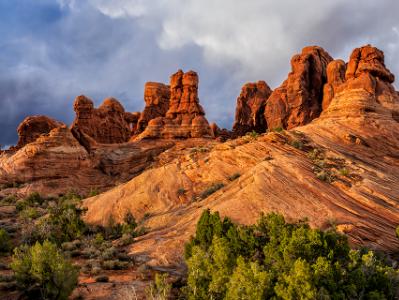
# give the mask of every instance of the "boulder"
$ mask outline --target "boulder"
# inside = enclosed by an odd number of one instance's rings
[[[259,133],[265,132],[267,128],[266,120],[264,114],[267,99],[271,96],[272,91],[265,81],[259,81],[255,83],[248,83],[243,86],[240,94],[237,100],[235,119],[233,126],[233,131],[235,135],[242,135],[253,130]]]

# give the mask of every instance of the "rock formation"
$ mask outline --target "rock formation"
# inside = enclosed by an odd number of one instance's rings
[[[307,124],[320,115],[323,96],[323,87],[327,80],[327,65],[332,59],[328,53],[320,47],[314,46],[303,48],[301,54],[295,55],[291,60],[291,64],[292,70],[283,84],[272,93],[267,102],[265,112],[265,118],[269,128],[283,127],[288,129]]]
[[[394,80],[394,76],[385,66],[384,59],[384,55],[382,51],[369,45],[354,49],[350,57],[345,75],[345,80],[343,81],[341,76],[336,82],[334,89],[336,94],[333,100],[323,113],[321,117],[329,116],[352,117],[361,115],[366,116],[369,121],[374,117],[376,112],[379,117],[392,118],[399,122],[399,97],[392,84]]]
[[[144,111],[142,112],[138,121],[137,129],[135,133],[138,134],[144,131],[147,126],[149,121],[156,118],[160,117],[164,117],[169,108],[170,92],[170,87],[162,83],[151,82],[147,82],[145,85],[144,95],[145,105]]]
[[[209,124],[205,117],[205,112],[199,103],[198,94],[198,75],[193,70],[186,73],[180,70],[171,76],[170,85],[170,96],[169,107],[166,113],[165,117],[160,117],[150,120],[147,127],[142,134],[138,135],[138,139],[149,138],[187,138],[212,137],[212,131],[209,126]]]
[[[62,126],[63,124],[53,119],[46,116],[31,116],[24,119],[22,123],[19,125],[17,130],[19,138],[16,148],[17,149],[21,148],[30,143],[35,141],[39,137],[43,134],[47,134],[53,129]]]
[[[345,81],[345,77],[346,65],[343,60],[333,60],[328,64],[327,69],[327,82],[324,86],[323,91],[322,110],[325,110],[329,105],[331,101],[334,97],[339,91],[340,87]]]
[[[253,130],[259,133],[265,132],[267,126],[264,114],[267,99],[268,99],[272,92],[266,82],[262,81],[258,81],[257,83],[248,83],[243,86],[240,95],[237,100],[235,119],[233,126],[233,132],[237,135],[242,135]]]
[[[115,143],[122,143],[126,142],[130,139],[132,132],[131,122],[134,121],[133,115],[126,113],[122,105],[115,98],[109,98],[105,99],[98,109],[94,108],[93,100],[81,95],[76,98],[74,104],[74,109],[76,113],[76,117],[71,128],[74,131],[83,133],[94,139],[98,143],[110,144]]]

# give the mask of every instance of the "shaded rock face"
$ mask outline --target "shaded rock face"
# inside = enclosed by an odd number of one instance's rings
[[[265,132],[267,128],[266,120],[264,114],[267,99],[271,96],[272,91],[265,81],[259,81],[255,83],[248,83],[243,86],[240,95],[237,100],[235,119],[233,126],[233,132],[237,135],[242,135],[253,130],[259,133]]]
[[[19,138],[16,148],[17,149],[21,148],[28,144],[33,142],[39,137],[43,134],[48,134],[52,129],[65,125],[53,119],[46,116],[32,116],[25,118],[23,122],[19,125],[17,130]]]
[[[149,121],[158,117],[164,117],[169,108],[170,92],[170,87],[162,83],[150,82],[145,83],[144,97],[145,103],[145,107],[139,118],[137,126],[135,133],[138,134],[144,131],[147,126]]]
[[[273,128],[282,127],[288,129],[307,124],[315,118],[321,113],[321,107],[323,96],[323,87],[327,80],[327,66],[332,60],[331,56],[324,50],[320,47],[314,46],[303,48],[301,54],[295,55],[291,60],[291,64],[292,70],[283,84],[272,93],[267,102],[265,112],[265,118],[267,122],[268,128]]]
[[[198,94],[198,75],[193,70],[186,73],[180,70],[171,76],[170,83],[170,94],[169,107],[164,117],[158,117],[150,120],[144,132],[137,137],[138,139],[149,138],[188,138],[213,137],[212,131],[206,118],[204,110],[199,103]]]
[[[82,95],[76,98],[74,104],[74,109],[76,113],[76,117],[71,127],[73,131],[82,133],[89,136],[97,142],[106,144],[121,143],[127,142],[131,136],[132,128],[130,124],[135,120],[132,114],[126,113],[123,107],[115,98],[109,98],[105,99],[98,109],[94,108],[93,101]]]

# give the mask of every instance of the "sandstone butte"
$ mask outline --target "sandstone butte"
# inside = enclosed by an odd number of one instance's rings
[[[92,101],[84,96],[78,97],[75,102],[76,120],[70,128],[49,118],[28,119],[19,127],[20,141],[15,149],[1,153],[0,159],[0,183],[19,182],[21,187],[2,190],[0,194],[17,193],[22,195],[36,190],[44,194],[61,193],[72,187],[83,193],[94,187],[105,192],[83,201],[87,209],[86,222],[105,225],[111,216],[119,222],[128,210],[139,220],[145,216],[145,226],[151,229],[130,246],[130,252],[153,265],[181,268],[183,245],[194,232],[197,220],[204,209],[210,208],[230,217],[235,221],[246,224],[255,222],[261,212],[280,212],[289,220],[308,218],[312,226],[327,228],[332,223],[348,236],[353,245],[393,251],[398,249],[399,245],[394,231],[399,222],[399,94],[393,87],[394,76],[385,66],[383,52],[369,45],[354,50],[347,63],[341,60],[335,60],[321,47],[307,47],[291,59],[292,70],[282,85],[273,91],[263,81],[245,85],[237,101],[237,110],[233,133],[221,130],[216,124],[209,125],[198,99],[198,77],[196,73],[179,71],[171,77],[170,85],[147,83],[145,87],[145,107],[142,113],[128,113],[116,99],[108,99],[98,108],[94,108]],[[223,183],[224,187],[208,197],[201,199],[201,193],[216,183]],[[238,137],[253,129],[264,134]],[[233,174],[241,174],[237,180],[229,180]],[[217,138],[222,134],[227,141]]]

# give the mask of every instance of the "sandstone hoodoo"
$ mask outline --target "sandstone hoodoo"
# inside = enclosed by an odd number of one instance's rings
[[[144,131],[148,124],[150,120],[160,117],[164,117],[169,108],[170,92],[170,87],[162,83],[151,82],[147,82],[145,85],[144,93],[145,107],[139,118],[136,132],[134,133],[138,134]]]
[[[39,137],[43,134],[48,134],[52,129],[65,125],[53,119],[46,116],[30,116],[23,120],[23,122],[19,125],[17,130],[19,138],[18,143],[16,147],[18,149],[23,147],[28,144],[33,142]]]
[[[85,134],[92,138],[97,142],[107,144],[127,142],[130,139],[132,132],[131,122],[135,120],[130,114],[126,113],[122,105],[115,98],[106,98],[99,108],[95,108],[92,100],[82,95],[76,98],[74,104],[74,109],[76,113],[76,118],[72,125],[71,129]]]
[[[345,80],[346,63],[342,60],[334,60],[329,63],[327,67],[327,82],[323,88],[323,93],[322,110],[325,110],[329,105],[335,94],[336,94],[340,91],[340,87]]]
[[[327,66],[332,60],[331,56],[321,47],[313,46],[303,48],[301,54],[295,55],[291,60],[292,71],[289,73],[288,77],[280,87],[273,91],[267,102],[265,112],[265,118],[269,129],[280,127],[289,129],[309,123],[320,115],[322,106],[323,92],[323,87],[327,80]]]
[[[198,85],[199,81],[197,73],[190,71],[185,73],[180,70],[171,76],[170,83],[170,94],[169,107],[164,117],[159,117],[151,120],[143,133],[138,136],[138,139],[147,138],[188,138],[213,137],[212,131],[205,117],[205,113],[202,107],[199,103],[198,94]]]
[[[233,130],[234,134],[239,135],[243,135],[248,132],[255,131],[259,133],[265,132],[267,126],[264,114],[265,110],[266,102],[272,92],[272,91],[265,81],[259,81],[255,83],[248,83],[243,86],[240,95],[237,100],[235,119]]]

